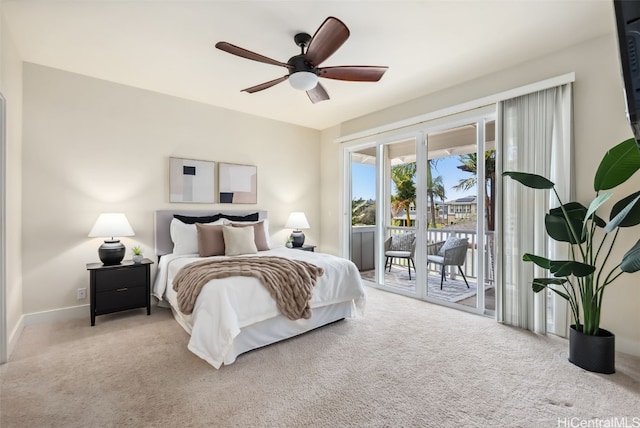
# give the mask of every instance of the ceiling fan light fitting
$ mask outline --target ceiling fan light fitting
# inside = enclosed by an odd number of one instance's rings
[[[290,84],[294,89],[306,91],[310,90],[316,87],[318,80],[318,76],[314,73],[307,71],[300,71],[291,74],[288,79]]]

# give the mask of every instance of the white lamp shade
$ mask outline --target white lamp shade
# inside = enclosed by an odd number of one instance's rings
[[[296,72],[290,75],[288,80],[291,86],[296,89],[306,91],[312,89],[317,85],[318,81],[318,77],[315,73],[304,71],[299,71],[301,72]]]
[[[89,233],[89,237],[112,237],[134,236],[134,232],[129,223],[126,217],[123,213],[104,213],[100,214],[93,227]]]
[[[285,227],[295,229],[297,230],[302,229],[309,229],[310,227],[305,215],[304,212],[292,212],[289,217],[286,223]]]

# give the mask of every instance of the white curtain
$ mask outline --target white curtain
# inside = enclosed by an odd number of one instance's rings
[[[503,178],[502,183],[501,277],[497,309],[499,322],[543,333],[547,331],[548,320],[553,332],[563,335],[566,329],[566,304],[561,300],[548,299],[546,291],[534,294],[531,287],[532,278],[548,276],[547,272],[527,262],[522,262],[522,255],[527,252],[553,259],[566,257],[567,246],[548,239],[543,220],[550,207],[558,206],[554,194],[549,191],[530,189],[508,178]],[[502,171],[521,171],[542,175],[556,183],[556,188],[564,203],[571,201],[573,184],[572,149],[572,85],[567,84],[501,102],[499,109],[501,132]],[[552,317],[547,319],[547,305],[553,308]]]

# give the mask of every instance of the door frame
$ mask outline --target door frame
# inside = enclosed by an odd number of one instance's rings
[[[376,219],[386,219],[388,209],[385,194],[387,183],[385,156],[384,147],[390,144],[411,139],[416,140],[416,161],[417,165],[416,186],[416,237],[418,241],[416,247],[416,292],[408,292],[384,285],[384,272],[380,269],[384,264],[384,240],[387,221],[376,221],[375,259],[376,263],[376,282],[375,287],[403,295],[474,313],[485,315],[487,311],[484,308],[484,294],[479,297],[475,308],[432,298],[427,295],[428,288],[426,270],[426,264],[419,262],[426,259],[427,214],[426,201],[426,194],[420,183],[426,182],[426,175],[428,144],[428,134],[480,122],[483,126],[477,130],[476,141],[480,141],[476,152],[484,153],[485,141],[484,126],[488,120],[497,120],[497,104],[490,104],[475,109],[435,119],[406,128],[344,144],[342,152],[344,181],[343,192],[344,198],[343,203],[344,211],[342,233],[342,255],[348,258],[350,254],[351,232],[351,222],[350,211],[346,208],[351,206],[351,153],[367,148],[376,147]],[[478,197],[478,212],[484,212],[484,197]],[[482,254],[478,262],[478,273],[484,275]],[[479,168],[479,182],[484,179],[484,163]],[[484,217],[481,224],[476,226],[476,231],[484,228]],[[482,246],[484,242],[484,233],[478,235],[478,239],[482,238]]]

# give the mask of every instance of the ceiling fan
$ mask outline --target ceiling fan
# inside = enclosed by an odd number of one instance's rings
[[[278,61],[242,48],[223,41],[216,43],[215,47],[226,52],[245,58],[256,61],[288,68],[289,74],[273,80],[241,90],[250,93],[257,92],[271,87],[288,79],[293,88],[305,91],[313,104],[330,98],[324,88],[318,81],[319,77],[338,80],[372,82],[379,81],[389,67],[383,66],[347,66],[319,67],[319,65],[337,51],[348,38],[351,33],[344,23],[335,17],[328,17],[317,30],[313,37],[306,33],[295,34],[294,41],[301,49],[301,53],[290,58],[286,63]]]

